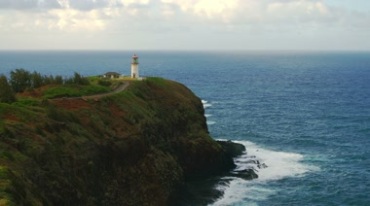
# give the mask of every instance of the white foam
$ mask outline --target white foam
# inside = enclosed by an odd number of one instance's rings
[[[212,104],[205,100],[201,100],[201,101],[203,105],[204,109],[208,108],[212,106]]]
[[[247,148],[247,153],[234,160],[237,166],[236,171],[253,167],[258,175],[259,177],[256,179],[248,181],[240,178],[233,177],[228,185],[220,185],[216,188],[224,192],[223,196],[211,205],[215,206],[238,205],[258,205],[257,201],[266,199],[271,195],[277,193],[276,188],[269,188],[269,182],[289,177],[299,177],[310,171],[317,171],[319,168],[302,163],[304,156],[300,154],[269,150],[261,147],[249,141],[234,141],[242,144]],[[260,166],[264,164],[268,167],[258,167],[258,164],[252,163],[258,161]]]
[[[213,116],[210,114],[206,114],[204,115],[207,119],[207,125],[213,125],[217,123],[214,121],[208,120],[208,116],[209,117]],[[212,104],[208,103],[209,102],[205,100],[201,100],[203,104],[204,109],[208,108],[212,106]]]
[[[248,160],[251,156],[255,156],[258,161],[262,164],[266,164],[268,168],[257,168],[259,177],[257,181],[264,181],[277,180],[288,177],[301,176],[307,172],[316,170],[319,168],[302,163],[303,158],[305,158],[301,154],[276,151],[265,149],[251,142],[245,141],[234,141],[242,144],[247,148],[247,154],[240,157],[235,161],[242,162]],[[236,165],[241,168],[245,166],[241,162]]]
[[[251,181],[244,180],[239,178],[234,178],[236,179],[231,180],[227,186],[217,188],[224,191],[223,197],[210,205],[215,206],[222,206],[241,205],[256,206],[259,204],[255,201],[267,199],[269,196],[276,193],[276,191],[267,188],[263,186],[253,185],[252,186]]]

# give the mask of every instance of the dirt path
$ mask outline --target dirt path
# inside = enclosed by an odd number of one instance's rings
[[[52,103],[60,107],[70,110],[76,110],[84,108],[89,108],[92,106],[86,101],[89,100],[99,101],[99,99],[124,91],[130,84],[129,82],[124,82],[124,83],[120,85],[112,91],[107,93],[77,97],[67,97],[52,99],[50,99]]]
[[[84,100],[98,100],[104,97],[106,97],[123,91],[128,87],[130,83],[129,82],[125,82],[112,91],[107,93],[93,95],[85,96],[80,97]]]

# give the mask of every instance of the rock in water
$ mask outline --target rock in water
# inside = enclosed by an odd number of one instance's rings
[[[238,171],[234,171],[232,174],[232,176],[238,177],[246,180],[250,180],[258,178],[258,176],[253,168],[249,168],[251,169],[246,169]]]
[[[217,141],[223,148],[228,156],[234,158],[243,154],[246,150],[245,146],[241,144],[233,142],[229,140],[230,141]]]

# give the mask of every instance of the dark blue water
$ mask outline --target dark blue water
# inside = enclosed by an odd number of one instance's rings
[[[370,134],[370,53],[351,53],[259,52],[138,52],[140,59],[140,74],[148,76],[160,76],[181,82],[189,87],[204,100],[209,127],[212,136],[217,139],[227,139],[236,140],[246,145],[249,155],[254,155],[269,167],[262,169],[258,169],[260,178],[252,181],[245,181],[234,177],[227,185],[219,185],[217,189],[224,190],[224,196],[212,205],[370,205],[370,199]],[[96,75],[111,71],[129,74],[132,52],[0,52],[0,73],[8,74],[11,69],[22,68],[47,74],[72,75],[75,70],[84,75]]]

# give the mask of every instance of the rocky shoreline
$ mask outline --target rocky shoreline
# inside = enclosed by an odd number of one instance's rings
[[[172,201],[171,205],[181,206],[200,205],[207,205],[222,197],[224,191],[220,191],[217,187],[217,185],[227,185],[231,179],[231,177],[235,177],[240,178],[247,180],[251,180],[259,177],[258,176],[254,168],[252,167],[248,169],[237,170],[235,162],[232,167],[227,168],[217,175],[206,176],[188,180],[183,184],[181,186],[176,197]],[[223,149],[229,158],[235,159],[242,155],[246,154],[246,149],[244,145],[230,141],[222,141],[218,140],[217,143],[221,145]],[[251,165],[251,163],[258,167],[258,160],[250,160],[254,162],[247,162],[245,163]]]

